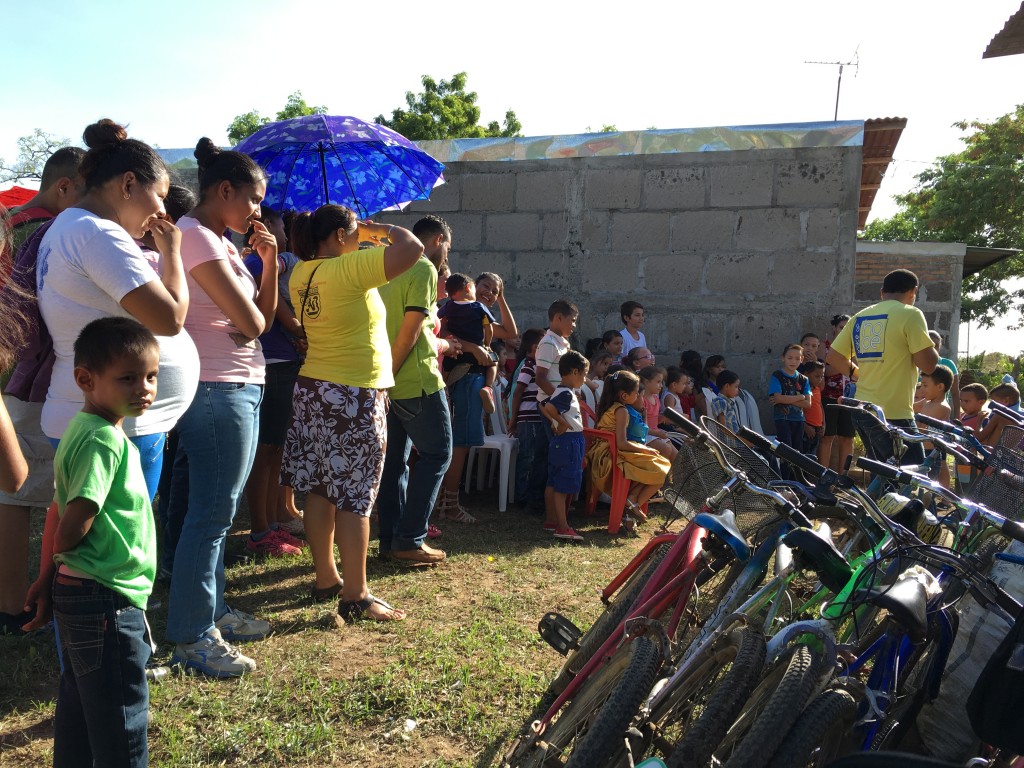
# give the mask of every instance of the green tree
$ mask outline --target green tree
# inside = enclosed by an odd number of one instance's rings
[[[227,130],[228,137],[232,145],[236,145],[250,135],[271,122],[270,118],[262,116],[256,109],[234,117]],[[323,114],[327,113],[327,107],[322,105],[309,106],[299,90],[289,96],[284,107],[276,113],[275,120],[283,120],[313,114]]]
[[[4,159],[0,158],[0,183],[31,179],[40,180],[45,162],[56,150],[70,145],[69,139],[51,134],[37,128],[31,135],[18,138],[17,143],[19,152],[15,161],[9,165]]]
[[[864,229],[863,237],[880,240],[930,240],[1000,248],[1021,248],[1024,243],[1024,105],[1018,105],[1015,110],[989,123],[975,120],[956,123],[956,127],[965,132],[963,151],[937,158],[934,164],[917,176],[917,188],[895,198],[901,209],[893,218],[873,222]],[[964,279],[961,316],[986,328],[1006,318],[1019,327],[1024,311],[1024,290],[1007,287],[1008,279],[1024,276],[1024,257],[1017,255]]]
[[[413,141],[461,138],[508,137],[519,136],[522,126],[511,109],[506,112],[503,124],[492,121],[485,126],[479,125],[480,109],[476,106],[477,92],[466,92],[467,73],[462,72],[453,76],[450,81],[436,81],[427,75],[422,76],[423,93],[406,92],[406,108],[394,108],[390,121],[380,114],[374,119]]]

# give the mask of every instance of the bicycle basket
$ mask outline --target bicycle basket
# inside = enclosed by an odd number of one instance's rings
[[[782,479],[770,467],[763,457],[747,445],[732,431],[711,418],[705,416],[700,419],[702,428],[723,444],[732,450],[736,455],[738,461],[730,461],[734,466],[743,470],[751,481],[756,484],[767,488],[769,483]]]
[[[1003,516],[1016,520],[1024,519],[1024,455],[1019,451],[1006,447],[1001,439],[999,444],[994,447],[987,463],[994,471],[982,474],[972,483],[967,494],[969,498],[990,508]],[[1011,428],[1007,426],[1004,430],[1003,436]],[[1021,437],[1011,435],[1011,440]]]

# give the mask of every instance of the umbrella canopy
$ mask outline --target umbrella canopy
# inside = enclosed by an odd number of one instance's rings
[[[442,183],[444,166],[403,136],[383,126],[348,116],[310,115],[272,123],[243,140],[235,149],[249,155],[268,173],[266,204],[281,210],[313,210],[327,203],[346,205],[363,219],[386,209],[399,208],[412,201],[428,198],[434,186]]]
[[[30,189],[18,186],[13,186],[6,190],[0,191],[0,204],[7,208],[13,208],[24,204],[37,194],[37,190]]]

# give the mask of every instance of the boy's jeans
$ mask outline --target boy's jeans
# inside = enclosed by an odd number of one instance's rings
[[[178,422],[179,450],[185,452],[188,462],[188,506],[175,552],[167,624],[167,638],[179,644],[191,643],[213,628],[215,620],[227,612],[224,600],[224,553],[228,532],[232,524],[243,487],[253,464],[257,442],[258,413],[263,391],[262,385],[201,381],[192,404]],[[174,507],[181,503],[176,496],[170,501]]]
[[[418,549],[425,540],[429,518],[443,478],[450,464],[452,455],[452,430],[447,398],[443,389],[435,393],[414,398],[391,400],[387,419],[388,435],[384,466],[377,503],[381,552]],[[412,445],[417,449],[418,459],[410,476],[408,462]]]
[[[151,652],[144,611],[133,606],[121,595],[93,580],[72,578],[58,573],[53,588],[53,613],[59,633],[64,668],[61,677],[55,718],[54,751],[54,768],[91,768],[96,765],[114,768],[135,768],[148,765],[148,688],[144,670]]]
[[[534,462],[538,446],[542,441],[546,447],[548,442],[544,423],[540,421],[519,422],[517,426],[518,452],[516,462],[515,497],[518,502],[523,505],[537,502],[534,485],[532,481]]]

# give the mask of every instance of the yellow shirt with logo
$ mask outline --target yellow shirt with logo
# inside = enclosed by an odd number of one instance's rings
[[[874,403],[881,407],[887,419],[913,419],[913,399],[919,372],[911,357],[918,352],[933,346],[923,313],[917,308],[895,300],[886,300],[871,306],[854,315],[832,344],[832,348],[848,358],[855,358],[859,367],[856,398]]]
[[[296,314],[306,331],[309,349],[299,375],[354,387],[381,389],[393,386],[390,345],[387,332],[385,307],[376,289],[387,282],[384,267],[384,247],[378,247],[347,253],[333,258],[297,263],[288,283]]]

